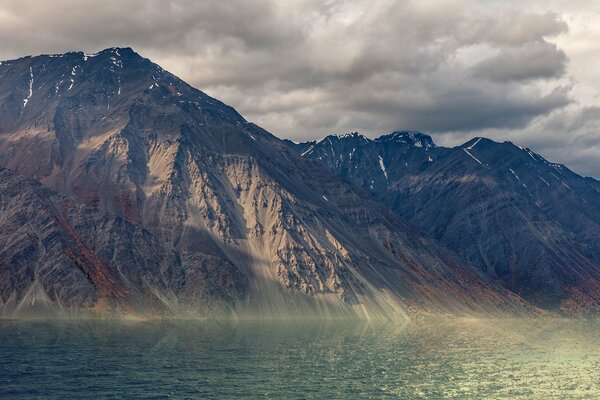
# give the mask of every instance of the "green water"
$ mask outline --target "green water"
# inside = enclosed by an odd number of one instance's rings
[[[422,322],[405,326],[390,323],[248,322],[0,322],[0,399],[102,399],[106,398],[159,399],[232,399],[237,398],[260,399],[362,399],[366,398],[435,399],[449,398],[482,399],[600,399],[600,324],[596,321],[531,321],[515,320]]]

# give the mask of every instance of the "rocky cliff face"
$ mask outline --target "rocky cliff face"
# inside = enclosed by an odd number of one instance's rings
[[[205,254],[197,254],[195,260],[181,259],[177,253],[157,240],[150,232],[119,217],[111,216],[55,193],[6,169],[0,169],[0,219],[2,226],[0,233],[0,294],[2,314],[9,317],[30,316],[77,316],[94,314],[105,316],[156,314],[198,315],[198,308],[215,312],[225,312],[235,306],[231,299],[244,294],[248,284],[247,280],[240,279],[233,265]]]
[[[568,311],[598,310],[600,306],[600,263],[598,239],[600,232],[600,184],[596,180],[579,176],[562,165],[552,163],[528,149],[524,149],[509,142],[499,143],[483,138],[477,138],[453,149],[437,147],[427,135],[411,132],[398,132],[371,140],[357,134],[329,137],[320,141],[297,145],[294,149],[307,158],[315,160],[340,176],[368,190],[383,203],[426,233],[461,255],[465,261],[476,266],[494,280],[540,306]]]
[[[97,54],[69,53],[64,55],[35,57],[3,62],[0,66],[0,164],[14,172],[4,172],[14,211],[31,210],[27,218],[7,218],[2,228],[23,229],[35,251],[27,256],[27,263],[16,263],[9,253],[0,254],[5,286],[0,295],[5,308],[16,313],[30,290],[43,293],[48,304],[67,304],[70,309],[132,313],[234,313],[247,315],[304,316],[401,316],[412,310],[449,311],[523,310],[522,301],[420,234],[361,190],[339,179],[314,162],[301,158],[279,139],[244,119],[235,110],[193,88],[130,49],[108,49]],[[44,226],[47,219],[57,243],[52,254],[43,252],[32,233]],[[14,173],[38,180],[44,188],[29,189],[33,198],[22,199]],[[44,219],[25,226],[25,220],[34,218],[33,197],[46,212]],[[49,204],[68,203],[72,212],[64,212]],[[13,240],[11,235],[3,235],[0,245],[5,246]],[[70,279],[54,278],[55,274],[70,274]]]

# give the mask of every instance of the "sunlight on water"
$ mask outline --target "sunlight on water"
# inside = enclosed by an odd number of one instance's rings
[[[291,399],[368,398],[555,399],[600,399],[600,325],[597,321],[539,320],[512,320],[472,320],[425,322],[403,326],[382,323],[254,322],[21,322],[1,321],[0,327],[0,398],[32,399],[131,398],[178,399],[201,398],[287,398]]]

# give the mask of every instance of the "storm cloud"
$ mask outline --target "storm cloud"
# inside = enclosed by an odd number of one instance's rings
[[[92,52],[115,46],[129,46],[200,89],[235,107],[246,117],[279,136],[300,140],[357,130],[372,136],[399,129],[414,129],[434,134],[440,141],[451,145],[476,134],[524,142],[577,167],[579,171],[600,176],[600,163],[596,166],[589,145],[574,145],[597,139],[597,109],[585,99],[578,98],[578,77],[572,73],[568,37],[574,33],[581,40],[583,33],[573,30],[573,14],[561,12],[560,4],[540,3],[543,7],[525,7],[512,2],[452,0],[447,1],[335,0],[293,0],[289,1],[261,0],[181,1],[155,0],[96,0],[40,2],[36,0],[4,0],[0,5],[0,59],[77,50]],[[566,144],[585,152],[559,157]],[[543,128],[546,142],[533,130]]]

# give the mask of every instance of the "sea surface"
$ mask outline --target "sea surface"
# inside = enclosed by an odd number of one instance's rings
[[[490,320],[460,319],[456,320],[424,321],[408,324],[386,323],[297,321],[291,322],[258,322],[180,321],[176,322],[94,321],[27,322],[0,321],[0,399],[370,399],[600,399],[600,322],[596,320],[528,320],[506,319]]]

